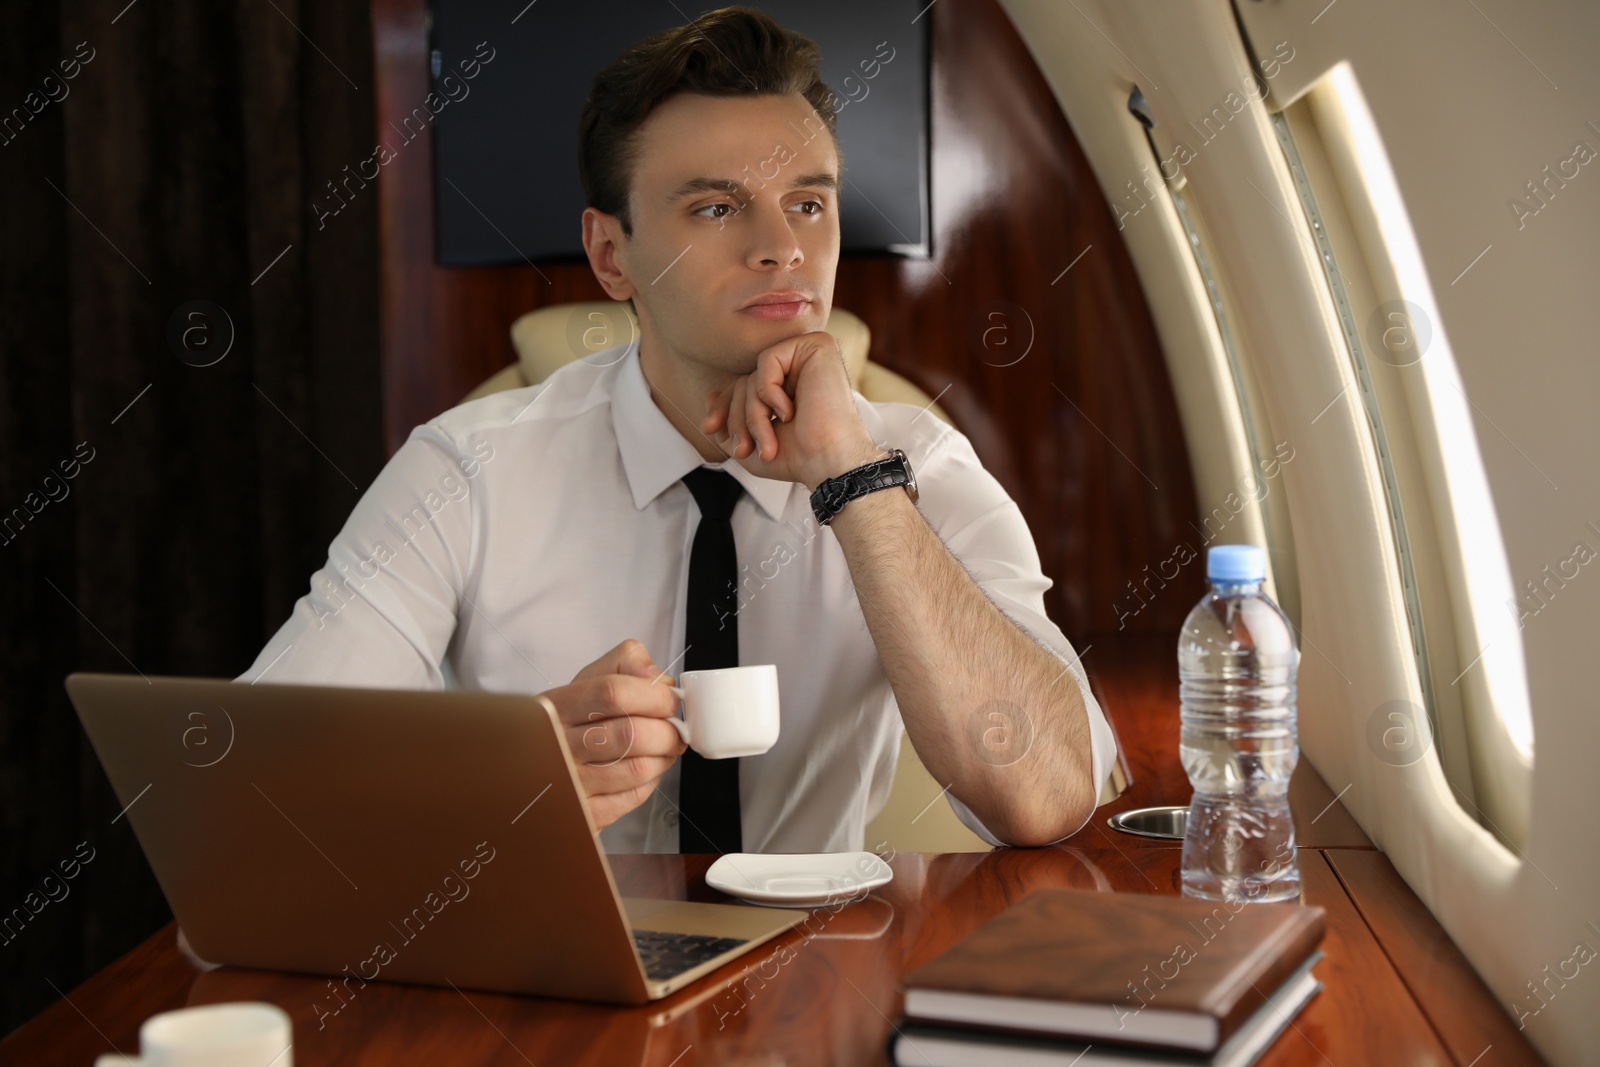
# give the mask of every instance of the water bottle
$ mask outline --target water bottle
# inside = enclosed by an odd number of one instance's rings
[[[1180,759],[1194,789],[1182,851],[1183,894],[1210,900],[1268,902],[1298,899],[1300,883],[1288,797],[1289,780],[1297,762],[1296,683],[1298,655],[1292,626],[1279,607],[1262,592],[1266,554],[1253,544],[1210,547],[1206,573],[1212,587],[1186,618],[1178,643],[1181,713]]]

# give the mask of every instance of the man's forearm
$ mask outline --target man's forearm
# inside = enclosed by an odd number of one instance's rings
[[[1097,784],[1092,781],[1089,719],[1075,678],[1064,664],[996,608],[923,518],[906,492],[891,488],[851,501],[830,523],[844,551],[863,612],[913,744],[930,772],[956,795],[1004,842],[1021,845],[1043,844],[1061,837],[1082,823],[1094,806]]]

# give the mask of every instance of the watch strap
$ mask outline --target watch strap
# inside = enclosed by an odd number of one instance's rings
[[[898,486],[914,487],[915,483],[908,460],[901,449],[893,449],[890,455],[853,469],[820,483],[811,495],[813,512],[819,524],[826,525],[851,501],[874,492]]]

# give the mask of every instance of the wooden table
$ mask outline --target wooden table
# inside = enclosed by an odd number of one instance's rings
[[[295,1020],[295,1064],[505,1064],[688,1067],[693,1063],[748,1066],[884,1064],[886,1039],[901,1019],[900,979],[1024,895],[1043,886],[1171,895],[1178,893],[1178,844],[1122,835],[1105,827],[1107,814],[1130,807],[1187,802],[1188,784],[1176,767],[1176,692],[1166,667],[1171,643],[1121,637],[1097,642],[1087,665],[1103,703],[1115,720],[1132,785],[1073,838],[1051,848],[980,853],[887,855],[896,879],[863,902],[836,912],[821,908],[811,936],[792,932],[665,1000],[637,1009],[376,982],[360,989],[337,1015],[319,1021],[312,1007],[331,995],[326,978],[225,968],[202,971],[183,954],[170,924],[0,1043],[0,1063],[89,1065],[101,1052],[135,1052],[139,1024],[156,1011],[242,999],[276,1002]],[[1305,760],[1293,788],[1305,901],[1328,909],[1327,957],[1316,970],[1326,986],[1261,1060],[1262,1065],[1481,1067],[1542,1063],[1448,938]],[[715,901],[728,899],[704,885],[707,856],[618,856],[612,861],[624,894]]]

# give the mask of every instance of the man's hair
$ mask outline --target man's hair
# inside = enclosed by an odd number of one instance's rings
[[[730,6],[706,13],[688,24],[658,33],[628,49],[596,76],[580,117],[578,162],[580,178],[588,205],[620,219],[625,236],[632,236],[628,198],[630,178],[637,160],[636,133],[656,107],[674,94],[686,92],[725,97],[800,94],[811,104],[837,143],[835,97],[820,79],[818,49],[810,38],[782,27],[766,13],[744,6]]]

